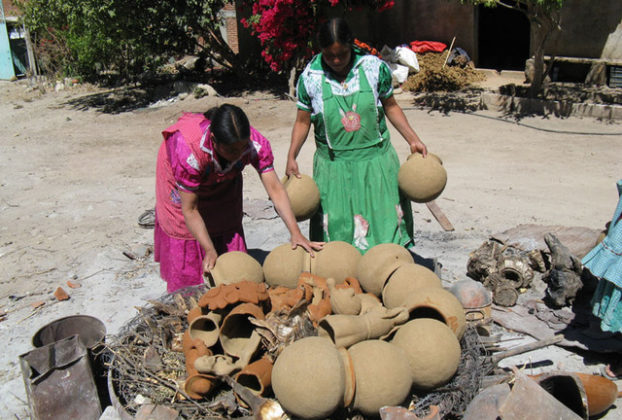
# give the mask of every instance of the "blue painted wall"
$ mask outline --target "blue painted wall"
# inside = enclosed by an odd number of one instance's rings
[[[0,79],[4,79],[9,80],[15,76],[12,57],[9,41],[7,29],[2,6],[0,2]]]

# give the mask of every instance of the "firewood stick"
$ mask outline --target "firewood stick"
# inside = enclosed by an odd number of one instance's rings
[[[451,43],[446,57],[444,63],[442,67],[443,70],[445,66],[451,53],[451,51],[453,47],[456,37],[454,36]]]
[[[563,335],[556,335],[548,339],[542,340],[532,343],[521,346],[496,354],[490,357],[490,359],[494,366],[503,359],[520,354],[561,342],[564,338]]]

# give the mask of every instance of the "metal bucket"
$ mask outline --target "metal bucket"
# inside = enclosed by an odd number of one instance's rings
[[[88,351],[88,356],[95,381],[102,409],[111,404],[107,386],[107,375],[108,373],[105,362],[110,357],[104,349],[104,345],[106,333],[106,327],[102,321],[94,317],[87,315],[73,315],[54,320],[40,328],[32,337],[32,343],[34,347],[40,347],[45,346],[74,335],[77,335],[80,342]]]
[[[20,365],[22,372],[32,419],[36,420],[53,419],[99,419],[102,409],[88,355],[88,350],[79,339],[77,335],[72,335],[33,350],[19,356]]]

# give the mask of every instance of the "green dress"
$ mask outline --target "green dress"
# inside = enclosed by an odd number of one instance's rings
[[[410,201],[401,194],[396,180],[400,164],[397,154],[391,143],[384,112],[380,100],[388,98],[393,94],[390,69],[383,61],[374,56],[361,54],[355,50],[353,67],[343,82],[338,82],[321,62],[321,54],[314,57],[300,76],[297,87],[298,108],[310,112],[314,130],[316,149],[313,165],[313,176],[320,190],[321,200],[320,210],[310,220],[310,239],[317,241],[344,241],[352,244],[364,253],[376,244],[385,243],[395,243],[405,246],[411,246],[413,242],[413,225]]]

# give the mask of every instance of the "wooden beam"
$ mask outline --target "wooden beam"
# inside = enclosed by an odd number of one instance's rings
[[[452,224],[446,216],[438,206],[434,200],[426,203],[426,205],[434,217],[445,231],[453,231],[455,230]]]
[[[590,64],[603,63],[607,65],[618,66],[622,66],[622,60],[617,59],[595,58],[574,57],[560,56],[551,56],[545,55],[544,58],[546,61],[550,61],[551,59],[555,62],[565,62],[583,64]]]

